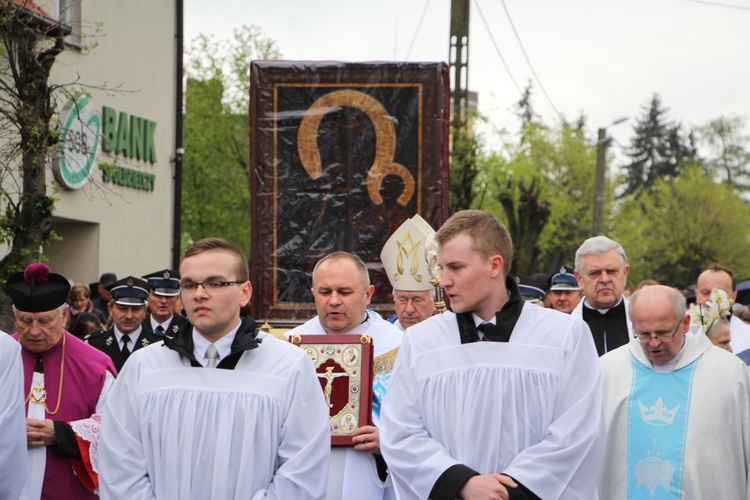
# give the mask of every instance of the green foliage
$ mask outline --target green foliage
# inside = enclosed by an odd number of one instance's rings
[[[543,250],[540,259],[539,271],[547,272],[558,269],[563,264],[572,265],[576,250],[585,239],[592,236],[596,151],[595,144],[585,138],[581,127],[574,129],[563,125],[556,133],[546,174],[549,190],[547,195],[552,209],[549,221],[541,235],[540,244]],[[607,184],[607,203],[605,203],[605,214],[607,213],[613,197],[614,183],[610,180]]]
[[[451,130],[454,140],[452,147],[450,163],[450,208],[452,213],[471,208],[477,195],[476,191],[475,182],[480,169],[478,162],[480,157],[481,146],[475,135],[469,134],[465,128],[456,130],[452,126]]]
[[[745,255],[750,239],[750,207],[728,186],[715,182],[703,172],[700,165],[695,163],[682,165],[683,173],[675,178],[656,179],[653,189],[636,198],[630,197],[622,203],[615,219],[614,237],[622,243],[627,253],[631,267],[631,281],[637,282],[649,277],[665,284],[678,284],[689,285],[695,282],[699,273],[710,263],[717,262],[735,269],[739,276],[750,276],[750,262]]]
[[[541,251],[539,241],[540,234],[544,228],[550,216],[550,203],[541,200],[542,186],[542,179],[538,177],[530,177],[529,179],[519,178],[509,178],[504,189],[500,189],[497,198],[503,208],[509,231],[516,250],[513,256],[512,267],[516,274],[532,275],[536,261]]]
[[[502,154],[491,154],[480,161],[478,208],[488,209],[497,215],[511,231],[516,249],[514,259],[514,273],[529,274],[557,269],[563,264],[571,264],[576,250],[582,241],[592,235],[595,147],[583,135],[583,120],[579,119],[575,129],[563,124],[552,130],[537,120],[526,121],[518,145],[507,140]],[[523,121],[534,114],[527,112],[518,117]],[[518,234],[513,234],[515,226]]]
[[[187,51],[185,74],[187,78],[200,81],[219,80],[224,85],[221,102],[228,113],[247,114],[249,108],[250,64],[253,59],[277,59],[282,57],[275,41],[268,38],[259,27],[252,25],[244,25],[235,29],[230,40],[218,40],[210,35],[199,34],[191,43]]]
[[[252,59],[280,57],[274,41],[267,39],[258,27],[244,26],[234,31],[232,41],[217,41],[210,36],[200,35],[194,40],[187,52],[185,73],[188,79],[185,101],[182,224],[184,240],[194,240],[210,236],[222,236],[233,242],[249,255],[250,245],[250,217],[249,120],[249,66]]]
[[[698,129],[702,142],[707,146],[709,154],[704,163],[707,173],[713,178],[719,178],[739,191],[750,192],[750,153],[747,149],[750,138],[744,134],[745,118],[738,116],[725,117],[723,116],[712,121]]]
[[[697,157],[697,153],[691,136],[687,139],[683,137],[680,125],[664,119],[668,109],[662,107],[661,100],[658,94],[654,94],[648,106],[643,108],[644,114],[634,128],[635,135],[631,141],[631,145],[627,154],[632,161],[623,167],[626,172],[623,197],[637,193],[643,189],[650,189],[659,178],[675,178],[680,172],[680,165],[682,161]]]

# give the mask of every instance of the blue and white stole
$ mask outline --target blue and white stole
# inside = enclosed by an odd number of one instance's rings
[[[391,380],[392,372],[399,349],[398,347],[392,350],[375,358],[373,364],[373,388],[372,392],[373,396],[372,411],[376,424],[379,420],[381,406]]]
[[[633,377],[629,402],[629,414],[627,457],[627,473],[628,499],[678,499],[682,497],[682,488],[684,456],[692,382],[697,360],[684,367],[669,373],[656,373],[632,357]]]

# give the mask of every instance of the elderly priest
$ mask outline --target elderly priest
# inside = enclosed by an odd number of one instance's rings
[[[58,498],[95,499],[96,480],[90,456],[90,441],[95,441],[98,428],[97,420],[88,418],[97,411],[104,394],[112,384],[116,372],[108,357],[63,329],[68,315],[67,297],[70,287],[68,280],[61,275],[52,273],[46,264],[35,263],[27,267],[25,271],[11,275],[7,282],[7,289],[13,301],[17,332],[14,336],[20,344],[24,375],[24,390],[27,417],[28,475],[21,499]]]

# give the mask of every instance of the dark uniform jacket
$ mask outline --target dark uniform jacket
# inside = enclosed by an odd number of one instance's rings
[[[152,330],[151,320],[150,313],[144,320],[142,324],[143,329],[149,331],[158,336],[162,338],[165,336],[172,337],[177,333],[182,326],[188,322],[187,318],[178,314],[174,314],[164,334],[160,334]]]
[[[84,337],[84,341],[107,354],[111,359],[119,374],[125,362],[122,355],[121,349],[113,328],[112,329],[96,332]],[[155,334],[149,329],[142,328],[140,334],[137,339],[131,339],[130,346],[131,352],[138,349],[163,340],[163,338]]]

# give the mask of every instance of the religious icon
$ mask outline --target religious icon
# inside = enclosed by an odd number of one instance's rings
[[[333,380],[339,377],[345,377],[349,375],[344,372],[333,373],[334,366],[327,366],[325,372],[316,374],[320,378],[326,378],[326,384],[324,390],[324,394],[329,408],[333,407],[331,400],[332,389],[333,385],[332,384]]]
[[[346,366],[352,366],[356,365],[359,361],[359,353],[355,347],[349,347],[345,348],[342,354],[342,360]]]
[[[316,314],[310,299],[311,274],[317,260],[336,249],[355,253],[366,263],[375,292],[369,308],[383,312],[392,310],[391,287],[378,255],[388,237],[407,219],[420,212],[436,227],[448,216],[449,164],[448,148],[449,114],[446,97],[450,87],[447,66],[442,63],[343,63],[255,61],[251,64],[251,113],[252,211],[258,222],[251,226],[254,258],[250,273],[259,293],[251,303],[252,315],[265,320],[302,320]],[[404,262],[406,273],[410,270],[411,253]]]
[[[305,350],[307,353],[311,358],[315,366],[316,365],[317,365],[318,358],[318,354],[317,349],[311,346],[308,346]]]
[[[352,446],[352,438],[357,428],[371,423],[373,380],[373,347],[372,338],[366,335],[330,334],[332,335],[296,335],[290,338],[290,342],[302,348],[310,355],[317,373],[329,412],[329,420],[331,432],[331,444],[335,446]]]
[[[341,421],[341,427],[344,432],[349,433],[354,432],[357,427],[356,423],[356,419],[353,414],[349,413],[345,413]]]

